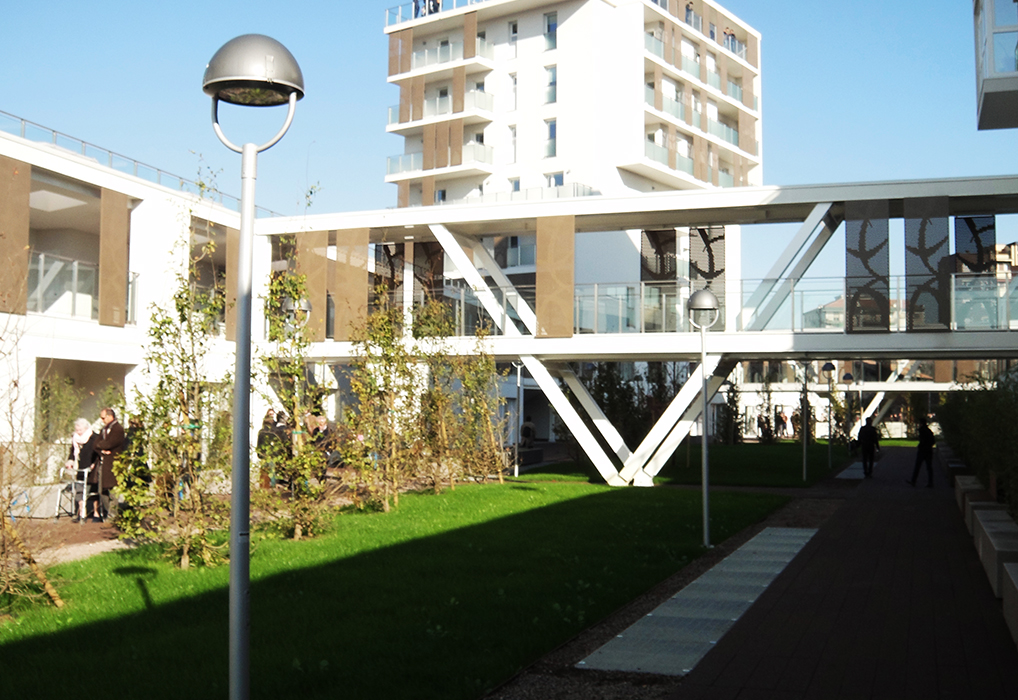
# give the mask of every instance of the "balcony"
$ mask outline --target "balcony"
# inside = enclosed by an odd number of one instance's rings
[[[98,265],[52,254],[32,252],[28,276],[27,310],[33,313],[97,321],[99,317],[99,292]],[[136,297],[137,273],[130,276],[126,304],[128,325],[136,322]]]
[[[488,0],[441,0],[430,3],[426,0],[419,1],[415,12],[415,3],[409,2],[386,9],[386,27],[423,18],[430,17],[457,9],[486,2]]]
[[[451,201],[447,204],[486,204],[531,201],[539,201],[555,199],[595,196],[601,194],[589,186],[577,183],[569,183],[559,186],[550,187],[530,188],[512,192],[490,193]]]
[[[645,34],[645,49],[649,52],[658,57],[663,59],[664,55],[664,45],[663,41],[648,33],[649,34]]]
[[[743,100],[743,90],[741,86],[730,80],[727,83],[727,95],[741,104]]]
[[[646,141],[645,153],[648,158],[665,166],[671,168],[669,164],[669,149],[652,141]],[[676,165],[674,169],[692,176],[693,172],[693,160],[676,152],[675,157]]]
[[[469,59],[464,59],[464,45],[462,41],[456,41],[437,47],[414,51],[411,55],[411,71],[418,71],[465,60],[472,61],[479,59],[492,60],[494,56],[494,47],[483,38],[476,37],[476,45],[475,56]],[[394,75],[389,77],[390,82],[399,75]]]
[[[387,176],[386,180],[390,182],[402,179],[404,175],[424,173],[440,175],[450,173],[456,175],[465,175],[490,173],[493,160],[493,149],[489,146],[474,142],[469,142],[463,145],[461,164],[444,166],[424,171],[423,153],[412,153],[390,156],[387,160]],[[451,162],[451,151],[447,157],[447,162]]]
[[[728,50],[743,60],[746,60],[746,44],[740,41],[733,36],[728,36],[723,43],[724,48]]]
[[[416,115],[408,122],[399,123],[400,105],[395,105],[388,107],[388,127],[403,128],[425,119],[440,117],[454,114],[452,96],[445,96],[423,101],[423,115]],[[494,98],[492,94],[476,90],[471,90],[464,95],[463,112],[458,114],[463,114],[473,112],[493,112]],[[490,121],[490,118],[480,120],[468,120],[464,123],[474,123],[478,121]]]
[[[719,73],[708,70],[707,75],[707,83],[712,87],[720,91],[721,89],[721,77]]]
[[[707,132],[737,147],[739,146],[739,134],[738,130],[734,128],[708,118],[707,123],[708,127]]]
[[[685,122],[685,107],[683,103],[672,98],[666,95],[662,95],[662,111],[681,122]],[[655,99],[655,90],[648,86],[645,89],[645,100],[647,105],[653,107]]]
[[[700,63],[696,60],[684,55],[681,58],[681,67],[682,71],[687,73],[692,76],[698,81],[700,80]]]

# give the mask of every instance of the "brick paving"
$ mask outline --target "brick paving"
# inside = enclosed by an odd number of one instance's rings
[[[858,698],[931,698],[1018,699],[1018,650],[1003,620],[1000,601],[995,598],[942,470],[937,472],[935,488],[912,487],[903,482],[912,475],[913,449],[887,449],[876,467],[873,479],[863,481],[842,506],[671,695],[670,699],[770,700]]]

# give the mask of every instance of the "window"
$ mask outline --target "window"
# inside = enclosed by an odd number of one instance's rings
[[[446,202],[446,189],[437,189],[434,193],[434,204],[440,204]]]
[[[517,130],[515,125],[509,127],[510,133],[510,144],[511,146],[509,163],[515,163],[517,158]]]
[[[547,83],[545,99],[545,104],[554,103],[557,101],[557,66],[548,66],[546,69],[546,77]]]
[[[511,109],[515,111],[517,104],[517,74],[513,73],[509,75],[511,82]]]
[[[442,87],[444,88],[439,88],[438,94],[439,98],[443,98],[448,97],[448,88],[446,87]]]
[[[544,22],[546,45],[546,50],[551,50],[557,48],[557,12],[544,14]]]
[[[555,119],[546,121],[547,135],[545,153],[545,157],[555,157],[557,154],[557,123]]]
[[[554,173],[546,174],[546,183],[548,187],[560,187],[564,185],[564,173],[560,172]]]
[[[520,192],[520,178],[510,178],[509,183],[511,188],[511,192]]]
[[[485,90],[485,85],[483,81],[475,83],[475,90],[479,92],[484,92]]]
[[[478,132],[474,134],[474,142],[480,144],[484,144],[484,132]]]

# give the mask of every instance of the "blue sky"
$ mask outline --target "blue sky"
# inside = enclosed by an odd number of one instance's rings
[[[288,3],[223,0],[214,2],[134,3],[97,0],[93,2],[7,3],[0,32],[9,67],[2,73],[2,110],[182,176],[194,177],[202,165],[218,172],[219,187],[228,193],[239,194],[239,157],[217,142],[209,120],[210,103],[200,84],[206,62],[224,42],[236,35],[253,32],[271,35],[289,48],[303,68],[308,95],[299,105],[294,125],[283,140],[259,159],[258,204],[288,215],[301,211],[304,191],[313,184],[321,186],[311,211],[320,212],[384,208],[395,204],[395,187],[383,182],[386,156],[402,151],[400,139],[384,134],[387,107],[398,102],[398,90],[386,84],[387,42],[383,32],[385,8],[397,4],[391,0]],[[961,0],[827,2],[819,0],[728,0],[725,5],[762,33],[764,178],[766,185],[1007,174],[1018,172],[1018,134],[1013,130],[977,132],[971,3]],[[262,140],[281,123],[282,110],[233,110],[220,112],[225,130],[235,140]],[[253,111],[255,120],[239,121]]]

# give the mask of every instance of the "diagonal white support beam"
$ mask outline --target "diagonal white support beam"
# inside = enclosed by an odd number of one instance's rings
[[[887,392],[881,391],[876,393],[871,401],[867,406],[860,420],[864,422],[866,417],[874,416],[874,424],[879,423],[890,408],[892,402],[882,404]],[[895,382],[901,379],[905,379],[912,375],[918,363],[910,360],[898,361],[895,371],[888,378],[888,382]]]
[[[626,460],[620,476],[628,482],[633,481],[646,465],[680,420],[690,405],[700,397],[702,385],[703,368],[699,364],[683,385],[677,394],[630,458]],[[721,355],[708,355],[706,371],[713,374],[721,359]]]
[[[561,377],[585,410],[596,428],[621,462],[625,463],[631,457],[631,453],[623,438],[590,395],[586,388],[568,365],[556,365],[553,371]]]
[[[475,266],[474,261],[469,257],[457,238],[445,226],[434,224],[429,227],[446,254],[473,290],[480,302],[501,332],[507,336],[522,336],[514,324],[504,322],[504,316],[502,307]]]
[[[772,268],[767,277],[745,305],[743,313],[750,311],[753,315],[748,325],[743,321],[746,330],[763,330],[772,319],[791,292],[791,280],[801,278],[830,239],[840,222],[830,215],[830,203],[817,204],[810,215],[800,228],[792,242],[787,246],[780,259]],[[792,267],[792,262],[808,242],[808,248]],[[761,311],[757,309],[772,292],[771,299]]]
[[[615,465],[560,388],[557,381],[536,357],[521,354],[520,359],[586,454],[609,485],[628,485],[619,476]],[[513,323],[503,323],[503,315],[497,300],[455,236],[442,225],[432,225],[431,230],[450,259],[474,290],[483,306],[505,335],[518,337],[522,335]]]
[[[506,293],[506,302],[515,309],[520,319],[532,335],[536,335],[536,313],[520,295],[504,272],[491,256],[480,240],[464,237],[457,234],[451,234],[464,250],[472,250],[475,263],[479,261],[486,271],[492,278],[498,288],[512,290],[512,294]]]
[[[563,392],[556,381],[540,361],[532,356],[521,356],[521,359],[534,379],[542,389],[552,405],[586,454],[590,457],[595,467],[609,485],[623,486],[628,484],[621,478],[615,466]]]
[[[644,467],[643,472],[635,483],[639,485],[645,480],[652,484],[653,477],[657,475],[670,458],[681,443],[688,435],[702,414],[702,401],[694,400],[668,435],[661,443],[658,449]],[[719,363],[708,379],[708,400],[712,400],[724,383],[736,364],[728,359]]]

